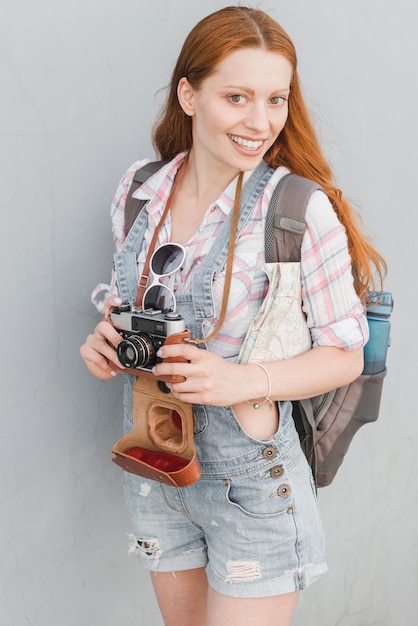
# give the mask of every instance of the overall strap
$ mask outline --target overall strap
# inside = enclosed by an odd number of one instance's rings
[[[196,319],[202,319],[215,316],[212,295],[212,282],[214,274],[220,271],[227,258],[229,236],[232,218],[232,212],[225,220],[219,236],[204,262],[196,269],[193,283],[195,287],[193,299]],[[147,213],[140,213],[139,219],[134,216],[133,227],[126,231],[127,235],[122,251],[115,253],[115,268],[117,273],[119,294],[122,299],[128,302],[133,306],[136,299],[138,286],[137,267],[138,241],[142,242],[147,225]],[[256,201],[264,189],[273,171],[263,160],[242,189],[241,208],[236,234],[238,238],[253,209]],[[140,169],[136,174],[136,190],[152,173],[140,174]],[[157,170],[163,165],[160,161],[149,165]],[[137,208],[140,203],[142,209],[146,202],[133,199]]]
[[[302,240],[306,229],[305,216],[308,202],[313,192],[317,190],[322,190],[321,186],[313,181],[295,174],[288,174],[280,180],[273,193],[266,218],[265,237],[265,257],[267,263],[282,262],[300,262]]]
[[[195,270],[193,280],[193,301],[196,319],[212,318],[216,316],[212,295],[212,285],[214,277],[223,267],[227,258],[229,237],[233,212],[230,212],[225,221],[214,243],[203,262]],[[263,192],[265,187],[272,175],[273,171],[263,160],[242,187],[240,211],[236,232],[235,242],[239,238],[251,214],[258,199]]]

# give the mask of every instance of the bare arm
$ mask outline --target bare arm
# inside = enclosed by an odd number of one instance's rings
[[[172,388],[174,395],[185,402],[208,404],[221,406],[232,405],[248,400],[262,399],[266,396],[268,388],[266,374],[254,364],[236,364],[229,362],[213,353],[188,344],[179,344],[171,346],[164,346],[161,351],[163,359],[169,357],[188,359],[189,363],[160,363],[155,368],[155,375],[159,377],[173,374],[186,377],[186,381],[174,384]],[[270,375],[272,384],[271,399],[276,400],[292,400],[314,396],[349,383],[361,373],[363,365],[363,349],[347,351],[338,348],[322,346],[293,359],[263,363]]]

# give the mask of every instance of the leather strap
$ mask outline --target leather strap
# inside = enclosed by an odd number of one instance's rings
[[[235,242],[238,221],[240,208],[240,203],[243,180],[243,172],[240,172],[236,188],[233,212],[231,223],[228,251],[225,274],[225,279],[222,302],[220,314],[216,326],[208,336],[199,340],[192,339],[188,340],[189,343],[202,344],[208,342],[216,336],[223,324],[225,318],[229,296],[232,273],[232,269],[234,256]]]

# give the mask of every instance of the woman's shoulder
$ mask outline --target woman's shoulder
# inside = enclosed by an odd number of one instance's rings
[[[150,167],[148,172],[150,179],[155,176],[158,181],[159,178],[163,179],[173,168],[177,169],[185,157],[185,153],[180,153],[170,160],[161,160],[146,158],[134,161],[125,172],[119,182],[119,187],[123,189],[124,194],[126,199],[127,193],[132,183],[133,178],[136,172],[140,169],[151,163],[153,167]]]
[[[334,208],[329,198],[323,190],[314,190],[308,201],[305,218],[307,229],[320,234],[328,233],[332,231],[336,232],[345,233],[344,227],[340,221]]]
[[[307,204],[305,220],[308,227],[317,224],[320,228],[330,222],[338,222],[338,218],[326,193],[320,188],[313,191],[308,199]],[[280,166],[273,170],[271,176],[265,189],[265,194],[269,201],[275,190],[281,181],[287,176],[294,173],[285,166]]]
[[[111,210],[112,227],[114,236],[120,246],[125,238],[125,205],[134,176],[137,171],[156,159],[144,158],[133,162],[124,173],[120,179],[117,189],[112,201]],[[150,180],[155,178],[154,187],[158,187],[159,184],[172,169],[177,168],[179,163],[185,158],[183,152],[170,161],[161,161],[161,167],[153,170],[153,174],[150,175]]]
[[[340,236],[345,237],[345,230],[338,217],[330,200],[324,190],[318,184],[318,188],[311,193],[306,201],[306,195],[304,195],[302,202],[306,202],[305,220],[306,228],[304,242],[309,238],[313,240],[320,240],[328,235]],[[286,176],[294,173],[285,166],[280,166],[274,169],[265,190],[265,201],[270,203],[274,192],[277,187]]]
[[[118,248],[121,246],[125,238],[125,207],[126,199],[136,171],[151,161],[146,158],[144,159],[134,161],[124,173],[120,179],[111,205],[111,210],[112,230]]]
[[[131,184],[136,171],[140,169],[149,163],[152,159],[146,158],[143,159],[135,160],[128,168],[124,173],[119,182],[119,187],[122,186],[126,193]]]

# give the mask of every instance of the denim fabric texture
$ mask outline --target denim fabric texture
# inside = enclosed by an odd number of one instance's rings
[[[175,571],[205,567],[210,585],[218,592],[229,596],[247,598],[271,596],[303,589],[326,573],[324,536],[310,469],[300,446],[291,413],[291,403],[283,402],[280,406],[280,423],[277,433],[267,441],[256,441],[243,430],[231,407],[193,406],[195,418],[195,445],[202,468],[202,476],[198,482],[185,488],[168,487],[131,474],[125,474],[125,495],[132,522],[129,550],[138,555],[144,567],[156,571]],[[177,310],[184,318],[193,336],[200,339],[204,320],[219,309],[220,303],[213,303],[211,286],[214,274],[222,267],[227,255],[230,222],[228,218],[215,246],[196,274],[192,295],[180,295],[177,299]],[[138,284],[136,258],[147,224],[146,210],[142,212],[130,232],[122,251],[115,255],[119,294],[123,299],[134,303]],[[263,163],[253,174],[243,189],[238,234],[272,172]],[[129,433],[132,423],[132,403],[133,377],[126,375],[124,399],[124,431]]]

